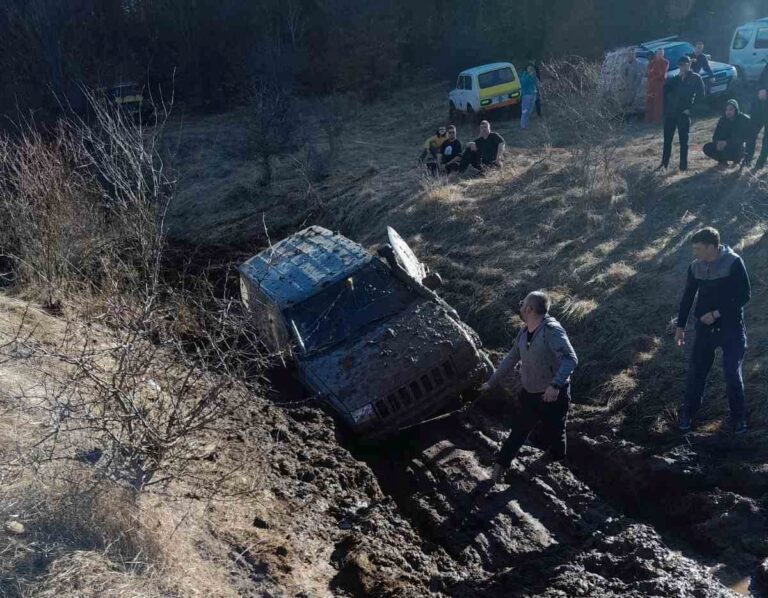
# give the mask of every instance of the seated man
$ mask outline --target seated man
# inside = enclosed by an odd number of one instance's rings
[[[455,125],[450,125],[447,129],[447,138],[443,143],[440,149],[440,153],[441,159],[440,163],[443,170],[448,174],[459,171],[462,155],[462,144],[457,138],[457,131]]]
[[[738,102],[734,99],[730,99],[726,104],[724,116],[720,118],[714,133],[712,142],[704,145],[703,150],[706,155],[724,166],[729,162],[740,163],[745,160],[745,145],[752,140],[752,129],[750,117],[740,112]]]
[[[447,138],[445,126],[440,126],[434,135],[428,138],[424,143],[424,147],[419,159],[420,162],[425,163],[429,171],[433,174],[437,172],[438,166],[438,158],[442,144]]]
[[[501,167],[503,163],[503,154],[505,147],[505,142],[502,136],[496,133],[491,131],[491,126],[489,122],[485,120],[480,122],[480,136],[472,142],[468,143],[466,149],[463,154],[459,168],[459,172],[464,173],[470,164],[480,172],[492,167]]]

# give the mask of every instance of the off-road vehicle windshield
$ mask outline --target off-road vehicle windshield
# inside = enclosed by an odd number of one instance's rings
[[[299,304],[289,308],[284,312],[288,324],[294,323],[308,352],[316,351],[339,343],[353,336],[366,326],[402,311],[415,300],[415,293],[401,281],[396,278],[379,262],[373,261],[364,267]]]

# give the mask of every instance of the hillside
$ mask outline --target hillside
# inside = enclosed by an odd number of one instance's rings
[[[555,298],[554,314],[567,326],[580,358],[567,464],[546,462],[534,439],[497,493],[481,500],[474,491],[488,476],[493,455],[516,413],[504,397],[486,397],[461,412],[399,436],[376,448],[352,444],[317,403],[300,396],[283,371],[271,372],[271,390],[259,393],[216,434],[212,430],[194,441],[193,479],[226,473],[226,493],[213,497],[182,483],[133,497],[109,482],[90,495],[90,467],[74,454],[20,477],[6,477],[0,504],[3,525],[0,594],[12,596],[326,596],[562,597],[729,596],[759,590],[758,566],[768,552],[766,411],[768,343],[766,292],[768,206],[763,175],[713,169],[697,151],[714,127],[714,115],[704,112],[694,124],[691,171],[654,174],[660,147],[659,130],[633,122],[620,126],[574,119],[572,110],[545,104],[546,118],[521,135],[515,121],[493,122],[509,145],[506,167],[488,177],[433,180],[414,164],[422,142],[444,118],[443,85],[398,92],[388,103],[362,106],[346,124],[341,155],[333,175],[317,183],[309,180],[305,151],[279,159],[273,186],[260,187],[258,168],[247,152],[245,110],[204,117],[175,114],[166,141],[177,168],[179,195],[168,221],[176,248],[199,269],[209,265],[231,272],[241,259],[307,224],[322,224],[372,248],[384,240],[386,225],[394,226],[446,283],[440,292],[478,332],[497,360],[507,348],[517,327],[516,304],[530,289],[547,288]],[[674,414],[683,383],[686,356],[673,346],[670,326],[691,254],[687,238],[700,224],[714,225],[744,257],[753,281],[753,299],[747,311],[750,340],[745,375],[751,415],[749,435],[738,441],[721,432],[726,408],[719,371],[707,391],[704,428],[684,438],[674,429]],[[72,333],[66,316],[2,296],[0,398],[4,410],[0,438],[5,454],[31,452],[26,443],[51,417],[34,401],[36,385],[58,361],[31,360],[28,347],[66,347],[61,335]],[[326,139],[302,111],[296,115],[310,144],[322,152]],[[474,124],[460,124],[460,139],[473,139]],[[590,122],[601,137],[583,134]],[[90,449],[86,435],[77,449]]]
[[[690,172],[653,173],[660,155],[660,131],[633,121],[609,134],[601,145],[575,141],[554,128],[564,117],[535,120],[533,130],[521,135],[514,120],[493,122],[509,144],[507,163],[502,171],[482,179],[431,180],[414,165],[422,141],[443,118],[442,87],[430,87],[363,109],[347,127],[340,167],[332,178],[315,185],[296,175],[301,156],[282,160],[276,185],[267,191],[254,184],[258,175],[243,154],[236,127],[205,136],[223,118],[238,122],[234,115],[185,124],[180,136],[182,149],[190,142],[199,157],[185,166],[190,178],[182,177],[183,201],[178,206],[176,234],[186,240],[233,246],[241,256],[306,224],[322,224],[372,247],[382,242],[387,224],[396,227],[420,256],[447,281],[441,292],[499,356],[508,347],[517,324],[514,307],[530,289],[547,288],[556,298],[554,313],[568,327],[582,361],[574,384],[576,406],[572,427],[572,470],[628,513],[672,531],[673,542],[681,541],[726,566],[717,570],[726,583],[749,575],[764,554],[757,530],[766,530],[759,505],[768,484],[765,474],[768,337],[766,297],[768,205],[765,201],[765,174],[716,169],[699,151],[714,127],[716,114],[704,108],[693,125]],[[671,327],[691,254],[687,238],[703,224],[718,227],[725,241],[743,255],[752,276],[753,298],[747,310],[749,346],[745,370],[751,430],[746,439],[733,442],[725,432],[726,403],[721,375],[716,366],[705,399],[704,426],[695,434],[683,439],[675,429],[675,411],[684,386],[686,355],[672,345]],[[489,420],[483,407],[456,431],[449,427],[428,432],[406,451],[405,459],[420,460],[442,442],[461,447],[467,426],[472,434],[499,439],[505,428]],[[400,497],[399,505],[415,522],[435,514],[422,498]],[[230,173],[213,188],[197,174],[222,159]],[[381,466],[374,457],[368,459],[385,488],[405,471]],[[416,476],[413,483],[451,475],[439,464]],[[750,539],[734,547],[724,536],[746,529]],[[465,141],[474,137],[474,127],[463,122],[458,136]],[[660,492],[681,504],[663,506],[656,502]],[[444,499],[455,506],[454,489],[449,482]],[[716,533],[709,520],[729,521]],[[465,449],[482,453],[475,439]],[[488,461],[475,454],[472,467]],[[492,406],[491,417],[508,408]]]

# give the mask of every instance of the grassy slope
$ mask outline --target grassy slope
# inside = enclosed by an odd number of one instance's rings
[[[420,143],[444,116],[441,86],[397,95],[391,102],[366,108],[348,127],[340,172],[310,190],[296,173],[296,160],[286,157],[279,165],[278,184],[266,191],[254,184],[256,174],[237,142],[236,117],[216,117],[186,125],[180,137],[182,149],[192,139],[199,152],[185,167],[189,174],[181,180],[183,200],[175,221],[181,237],[219,242],[265,243],[264,222],[274,238],[310,222],[324,224],[370,246],[383,242],[385,225],[392,225],[409,239],[417,253],[447,280],[443,293],[494,350],[507,348],[515,328],[514,308],[527,291],[538,288],[550,289],[558,301],[553,312],[567,324],[583,362],[575,382],[582,415],[603,417],[635,438],[665,442],[684,382],[685,356],[672,346],[670,323],[676,309],[690,255],[687,237],[702,224],[718,226],[725,241],[743,254],[753,281],[753,299],[748,309],[750,345],[745,370],[755,441],[760,439],[766,423],[768,329],[766,298],[768,202],[762,180],[744,172],[714,170],[699,150],[715,126],[713,115],[700,118],[693,127],[690,173],[651,174],[659,159],[660,131],[636,123],[627,127],[608,168],[587,181],[583,176],[583,152],[551,146],[556,132],[539,120],[525,136],[517,131],[517,121],[493,123],[511,146],[505,170],[487,178],[437,182],[426,180],[414,166]],[[711,430],[715,430],[726,412],[721,375],[716,371],[705,402]],[[201,173],[220,163],[226,165],[219,180],[201,179]],[[460,139],[472,139],[475,126],[461,125]],[[228,118],[229,130],[218,128]]]

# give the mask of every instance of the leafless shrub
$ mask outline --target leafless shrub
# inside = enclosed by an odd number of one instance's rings
[[[620,108],[615,101],[600,94],[600,68],[598,64],[579,57],[571,57],[546,63],[543,70],[542,92],[547,101],[548,117],[545,125],[547,135],[553,145],[570,147],[574,153],[572,168],[576,182],[588,191],[592,191],[611,175],[624,129],[624,118]]]
[[[324,98],[320,102],[318,113],[318,123],[326,138],[328,145],[328,161],[331,167],[336,163],[343,145],[344,132],[356,115],[360,102],[350,94],[333,94]]]
[[[15,236],[6,251],[22,275],[19,284],[41,281],[50,294],[67,295],[66,330],[56,346],[37,342],[31,337],[16,337],[3,343],[3,358],[31,363],[40,368],[38,385],[16,397],[45,420],[33,449],[17,457],[22,467],[60,459],[86,459],[101,477],[123,482],[138,491],[150,485],[179,480],[218,486],[220,479],[197,480],[191,464],[199,457],[197,446],[206,433],[225,425],[227,418],[251,397],[245,381],[248,369],[259,368],[263,361],[252,349],[259,345],[233,299],[217,300],[205,280],[183,285],[165,276],[164,261],[167,240],[163,221],[175,187],[157,149],[162,122],[151,132],[91,96],[96,126],[77,121],[62,124],[52,140],[32,134],[18,142],[5,142],[10,164],[0,182],[4,207],[23,214],[14,220]],[[51,190],[41,201],[30,195]],[[25,211],[25,202],[37,202]]]
[[[266,186],[272,183],[273,175],[273,158],[291,152],[295,146],[294,136],[297,124],[296,118],[292,111],[292,105],[291,100],[287,93],[276,84],[269,82],[262,82],[255,85],[251,98],[248,124],[248,145],[251,152],[261,163],[262,169],[261,185]]]

